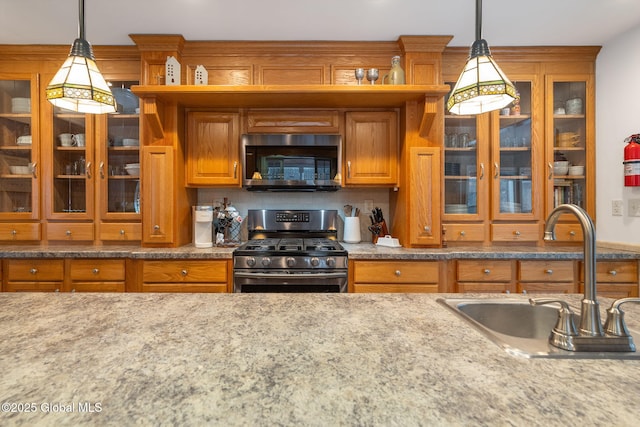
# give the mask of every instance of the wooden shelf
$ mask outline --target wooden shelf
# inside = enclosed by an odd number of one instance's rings
[[[133,86],[132,91],[141,98],[152,98],[164,102],[173,102],[188,107],[244,107],[267,108],[363,108],[402,107],[406,102],[415,101],[422,102],[427,97],[441,97],[449,92],[449,85],[350,85],[246,85],[240,86],[212,85],[202,86],[190,85],[168,86],[155,85]]]

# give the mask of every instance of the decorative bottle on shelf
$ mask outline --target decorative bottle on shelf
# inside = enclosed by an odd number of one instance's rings
[[[387,84],[392,85],[401,85],[405,84],[405,75],[404,71],[400,65],[400,56],[392,56],[391,67],[389,73],[385,74],[382,79],[382,84],[385,84],[385,79],[387,80]]]

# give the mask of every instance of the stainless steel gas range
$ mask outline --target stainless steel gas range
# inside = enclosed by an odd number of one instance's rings
[[[249,240],[234,251],[234,292],[347,292],[348,253],[337,241],[338,212],[334,210],[249,210],[246,220]]]

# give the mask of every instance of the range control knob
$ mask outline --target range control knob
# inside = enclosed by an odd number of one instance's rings
[[[310,262],[313,267],[316,267],[320,264],[320,260],[316,257],[312,257],[310,261]]]
[[[256,265],[256,259],[253,257],[248,257],[246,260],[246,264],[250,267],[252,267]]]
[[[327,266],[331,267],[335,267],[336,265],[336,260],[334,258],[330,257],[326,259],[326,262]]]
[[[294,267],[296,263],[296,262],[295,258],[291,257],[287,257],[286,259],[286,263],[288,267]]]
[[[271,259],[268,257],[264,257],[261,262],[263,266],[267,267],[268,266],[271,264]]]

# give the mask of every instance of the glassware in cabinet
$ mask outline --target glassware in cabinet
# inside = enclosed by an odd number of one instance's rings
[[[53,108],[52,161],[51,167],[52,175],[52,191],[48,193],[49,201],[49,216],[53,219],[65,218],[90,219],[93,211],[91,202],[93,193],[91,185],[92,179],[92,140],[92,129],[90,116],[55,107]]]
[[[553,91],[553,159],[548,166],[553,177],[553,207],[566,203],[575,204],[587,209],[586,200],[588,196],[586,179],[588,170],[586,150],[587,146],[588,134],[585,103],[587,98],[587,81],[555,81],[552,83]]]
[[[525,214],[529,217],[533,212],[534,201],[533,184],[533,160],[534,156],[532,140],[533,133],[532,116],[532,83],[528,81],[515,81],[515,85],[520,97],[517,103],[496,113],[498,120],[497,131],[499,136],[496,141],[499,145],[496,150],[499,155],[494,157],[493,169],[494,187],[494,218],[505,218],[509,215],[516,214]]]
[[[39,136],[37,116],[38,106],[37,99],[31,99],[37,92],[37,79],[27,76],[23,76],[4,79],[0,75],[0,218],[7,219],[15,219],[20,218],[33,219],[38,217],[38,162]]]

